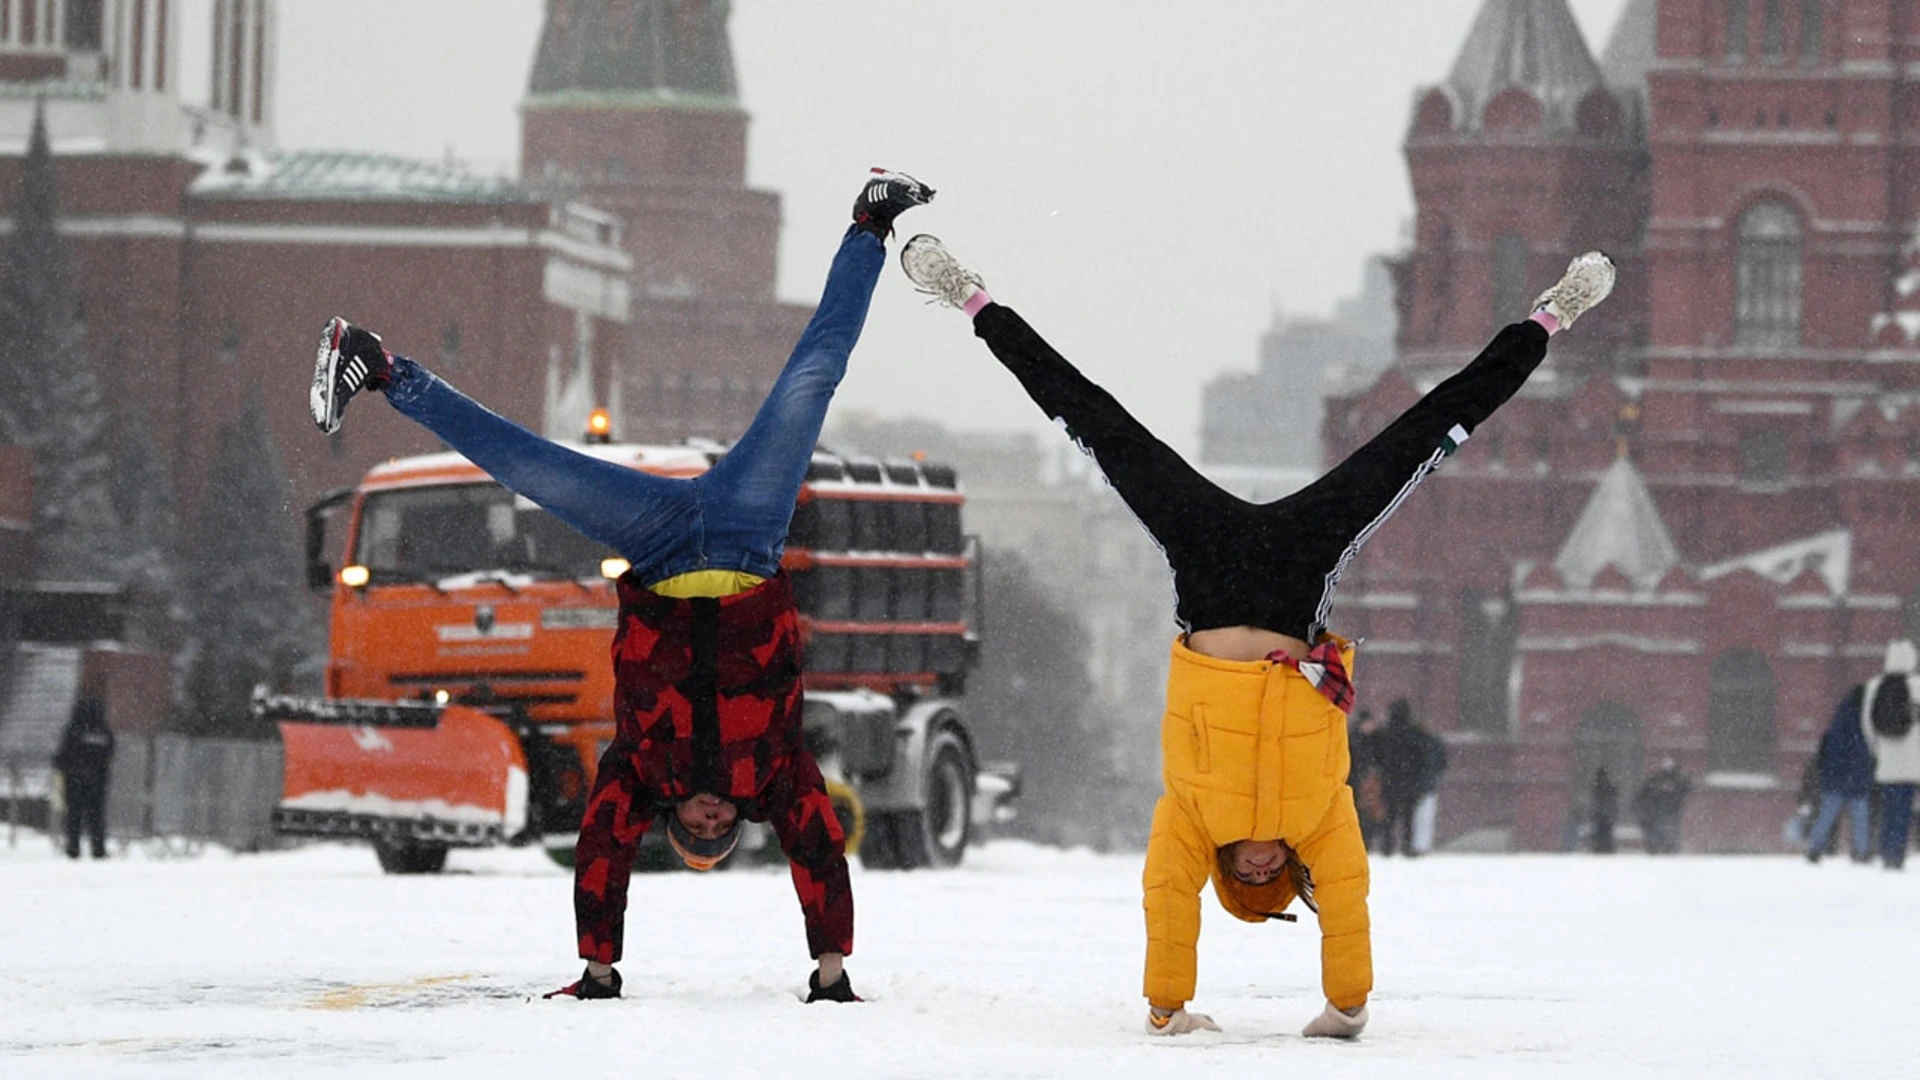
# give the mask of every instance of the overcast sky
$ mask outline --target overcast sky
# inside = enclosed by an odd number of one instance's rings
[[[969,0],[968,4],[875,0],[735,0],[731,31],[743,105],[751,115],[747,181],[784,197],[779,295],[812,303],[864,169],[876,163],[911,171],[941,190],[936,204],[902,218],[902,235],[932,231],[1069,357],[1178,448],[1197,449],[1201,384],[1223,371],[1250,370],[1273,311],[1320,316],[1356,290],[1364,257],[1399,249],[1413,207],[1400,148],[1416,88],[1439,82],[1449,68],[1482,0]],[[331,0],[281,4],[279,134],[284,147],[370,149],[433,159],[447,154],[504,167],[518,159],[518,111],[545,5],[538,0]],[[1040,429],[1045,422],[953,311],[925,307],[891,265],[836,408],[931,416],[959,429]],[[1570,0],[1594,54],[1602,50],[1625,0]]]

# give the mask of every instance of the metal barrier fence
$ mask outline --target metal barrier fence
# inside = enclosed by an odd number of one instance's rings
[[[112,766],[107,808],[109,838],[116,845],[153,840],[219,844],[240,851],[256,851],[279,845],[271,826],[271,815],[281,790],[283,760],[280,742],[200,738],[167,734],[145,737],[120,733]],[[63,834],[64,821],[52,814],[46,822],[51,832]]]

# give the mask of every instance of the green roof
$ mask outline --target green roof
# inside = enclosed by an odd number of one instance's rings
[[[515,180],[474,174],[455,165],[361,152],[293,150],[256,152],[244,151],[224,163],[211,166],[194,181],[191,190],[196,196],[222,198],[350,199],[474,203],[525,202],[535,197]]]
[[[650,95],[664,90],[690,96],[686,104],[697,105],[702,98],[737,102],[737,89],[727,27],[729,0],[626,0],[616,5],[604,0],[550,0],[528,87],[529,99],[581,94],[613,96],[612,100],[625,102],[623,95]],[[672,105],[677,102],[663,98],[657,104]]]

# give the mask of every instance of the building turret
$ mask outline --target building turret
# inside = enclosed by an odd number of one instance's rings
[[[727,28],[729,0],[550,0],[522,110],[522,176],[529,182],[608,212],[621,221],[626,250],[634,257],[633,319],[627,341],[603,341],[594,380],[627,403],[619,428],[636,439],[660,441],[693,435],[731,439],[745,427],[808,312],[774,300],[780,208],[778,195],[745,187],[747,113],[739,105]]]
[[[704,98],[731,105],[736,99],[734,68],[726,30],[728,3],[639,3],[614,5],[566,0],[551,3],[546,31],[539,45],[529,85],[530,98],[603,95],[607,96]]]
[[[1571,256],[1589,248],[1622,249],[1635,232],[1635,199],[1644,156],[1622,99],[1610,90],[1564,0],[1485,0],[1446,81],[1419,96],[1405,148],[1418,209],[1413,249],[1400,265],[1400,340],[1407,363],[1453,367],[1499,326],[1525,316],[1536,291],[1555,279]],[[1591,362],[1611,358],[1631,320],[1618,317],[1634,303],[1616,298],[1607,329],[1584,335],[1577,349]],[[1633,277],[1623,265],[1622,279],[1630,293]]]

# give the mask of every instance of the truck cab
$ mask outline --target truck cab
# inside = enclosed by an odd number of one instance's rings
[[[355,488],[325,496],[308,512],[308,582],[330,596],[330,644],[323,699],[265,698],[256,711],[280,723],[288,759],[276,826],[282,833],[369,838],[389,871],[436,871],[448,847],[538,841],[569,854],[601,752],[613,738],[611,641],[618,615],[614,583],[628,564],[501,485],[456,453],[394,459],[372,469]],[[1018,774],[1009,766],[982,771],[966,719],[963,691],[978,650],[977,544],[962,529],[963,492],[953,469],[917,459],[880,460],[819,451],[814,455],[792,522],[782,570],[791,575],[805,643],[805,731],[863,863],[877,868],[957,865],[978,823],[1009,814]],[[604,443],[579,449],[603,460],[665,476],[698,476],[725,452],[718,443],[659,446]]]

